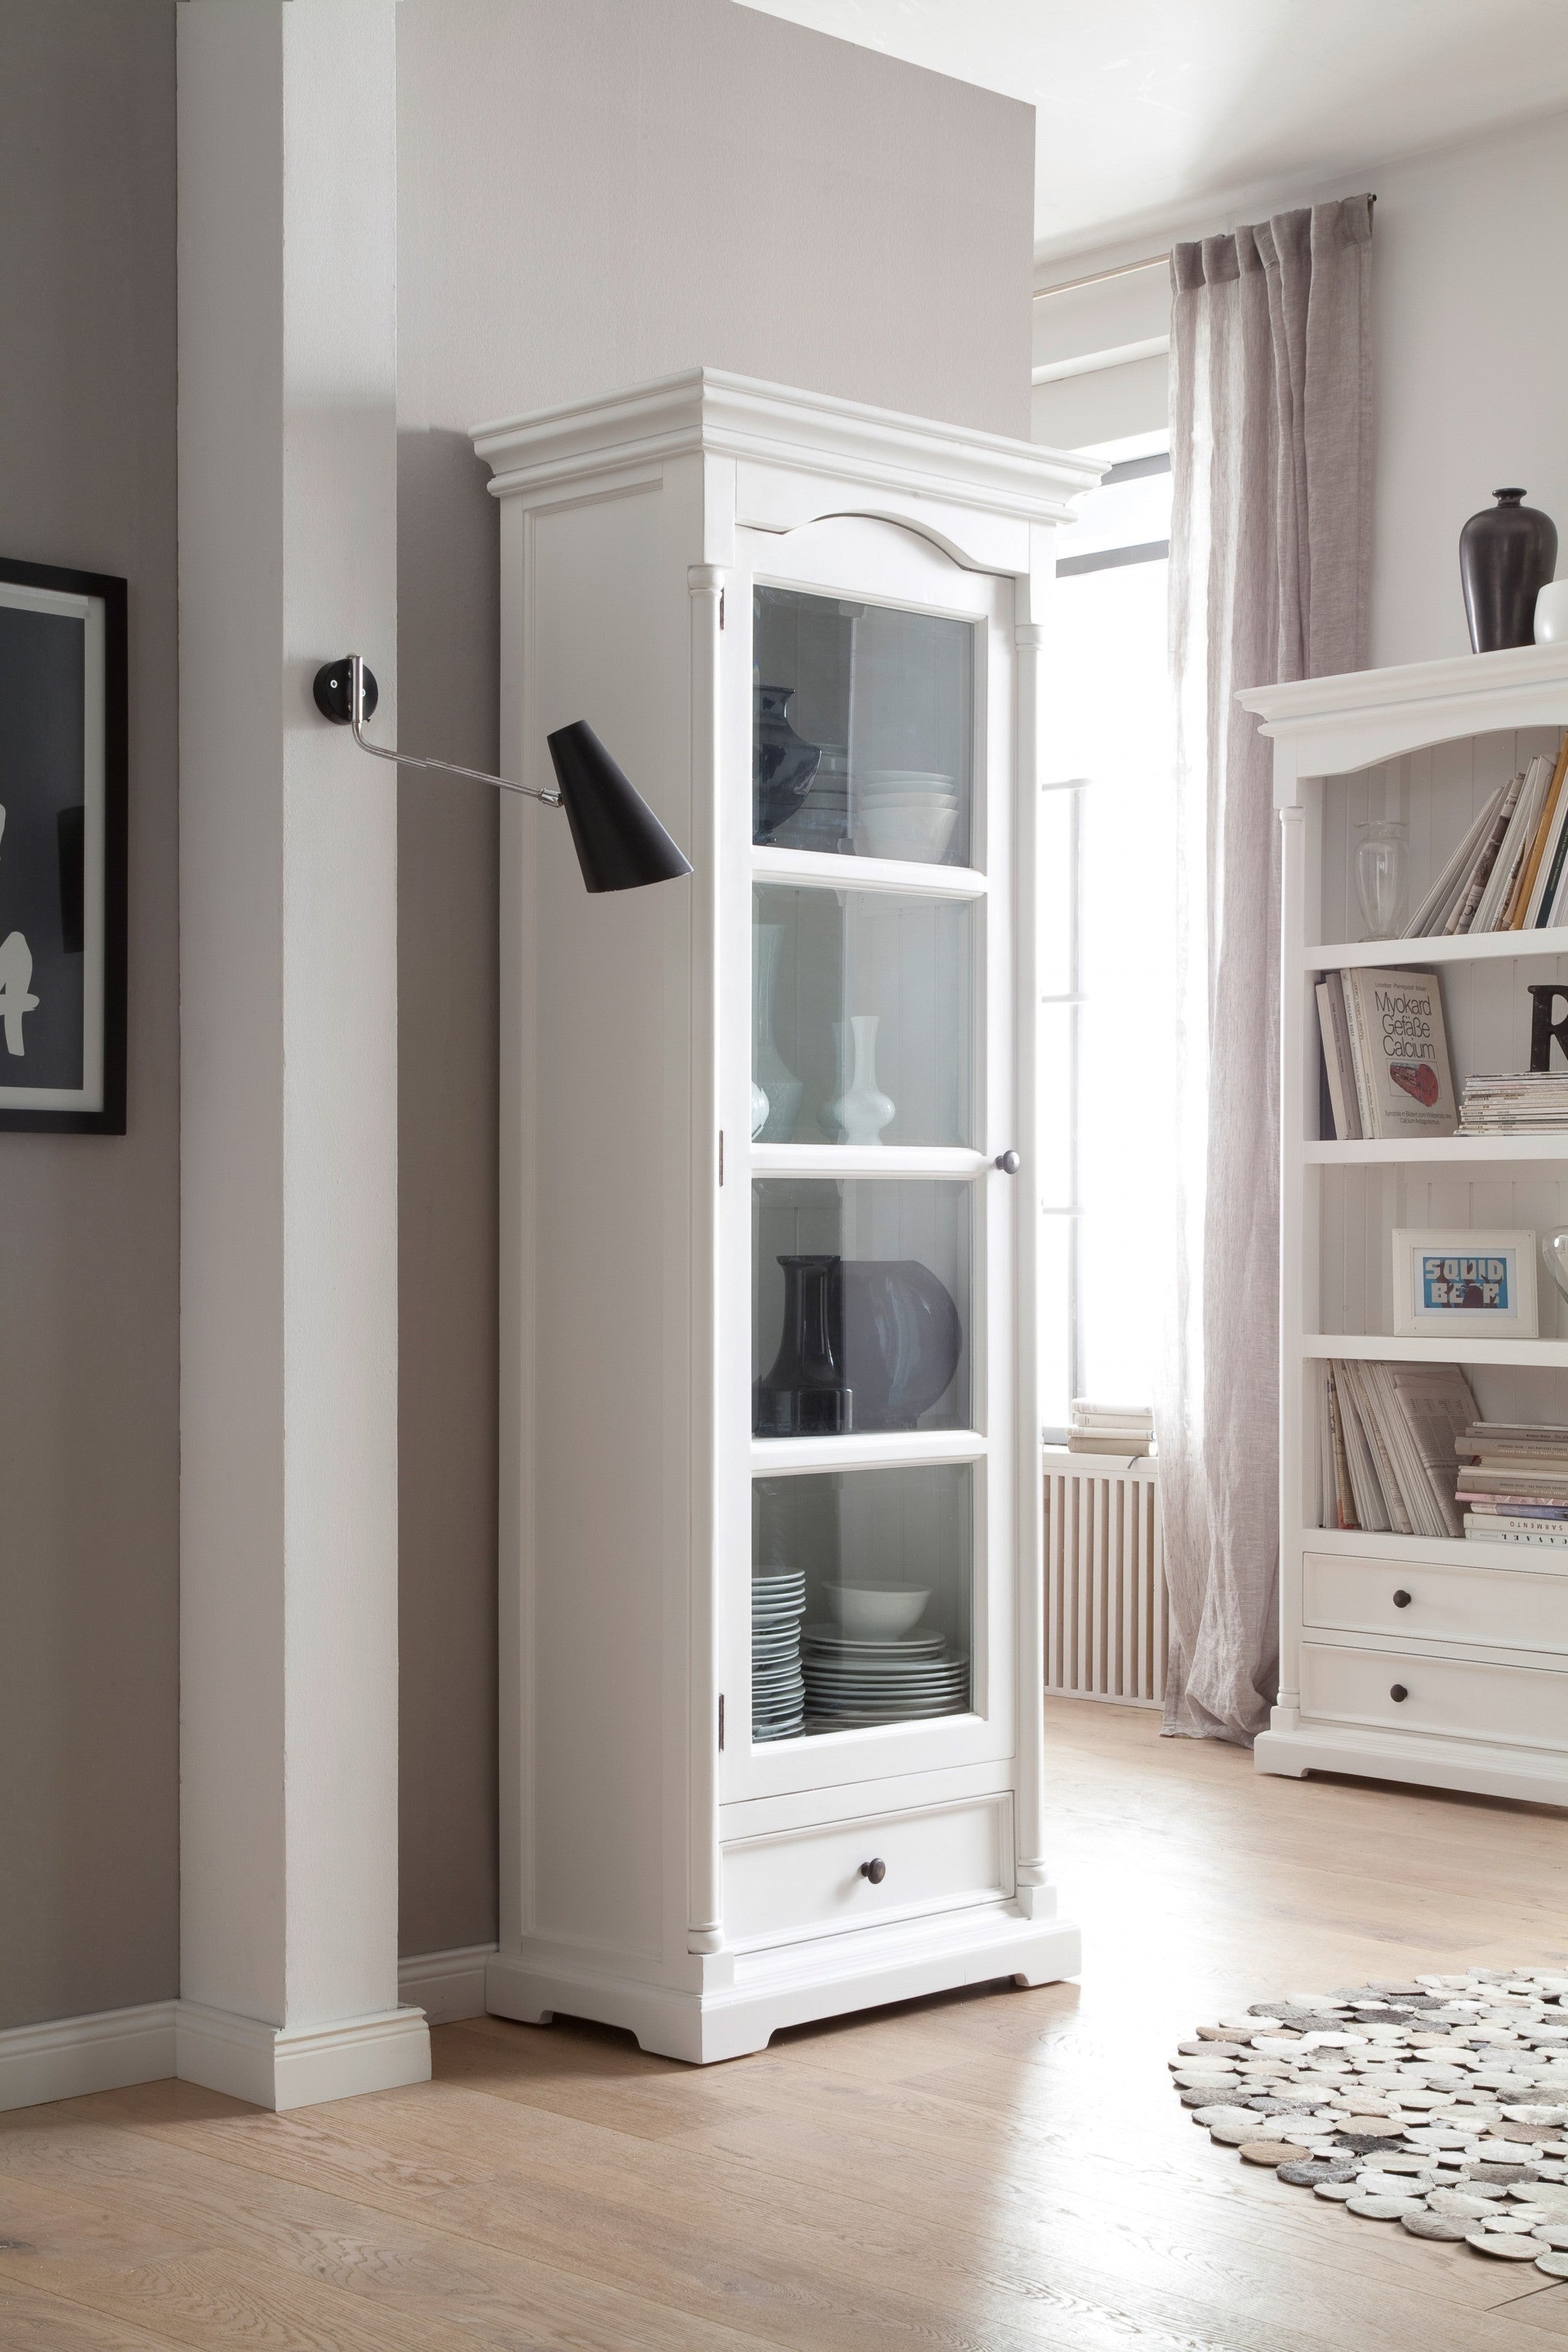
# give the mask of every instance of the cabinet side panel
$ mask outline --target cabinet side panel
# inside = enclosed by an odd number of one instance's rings
[[[668,1587],[684,1581],[689,1533],[693,1283],[689,1242],[691,883],[587,897],[563,819],[538,813],[536,935],[521,956],[537,997],[520,1013],[531,1028],[538,1080],[531,1229],[533,1323],[528,1337],[535,1412],[532,1775],[532,1889],[525,1891],[523,1932],[627,1954],[660,1954],[667,1748],[684,1736],[684,1696],[661,1672]],[[690,843],[689,592],[670,499],[658,484],[535,509],[528,516],[524,724],[530,759],[540,759],[550,730],[586,718],[680,843]]]

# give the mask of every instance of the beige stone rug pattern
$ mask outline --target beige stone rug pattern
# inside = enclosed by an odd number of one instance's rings
[[[1568,2278],[1568,1974],[1523,1969],[1435,1975],[1283,1996],[1199,2029],[1171,2063],[1177,2093],[1213,2141],[1358,2219],[1398,2225],[1416,2238],[1466,2243],[1480,2256],[1533,2265],[1551,2278]]]

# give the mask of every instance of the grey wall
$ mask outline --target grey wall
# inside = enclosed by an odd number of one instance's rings
[[[399,701],[403,741],[487,768],[497,759],[497,519],[465,432],[475,422],[705,363],[1026,437],[1029,409],[1034,115],[1025,106],[718,0],[404,0],[399,9]],[[495,1935],[495,809],[477,787],[407,782],[400,808],[402,1949],[415,1953],[484,1940]]]
[[[168,1997],[178,1990],[177,1191],[174,0],[4,0],[0,31],[0,553],[124,575],[130,580],[130,1131],[124,1139],[0,1134],[0,2027]]]

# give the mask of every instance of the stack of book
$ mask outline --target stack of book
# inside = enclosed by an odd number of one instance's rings
[[[1472,1539],[1517,1544],[1568,1546],[1568,1427],[1491,1423],[1477,1420],[1458,1435],[1455,1447],[1459,1464],[1458,1498],[1464,1507],[1463,1534]]]
[[[1566,735],[1555,757],[1542,754],[1491,795],[1410,921],[1410,937],[1544,928],[1562,923],[1568,909],[1568,739]]]
[[[1154,1451],[1152,1412],[1149,1407],[1122,1407],[1073,1400],[1067,1442],[1069,1452],[1115,1455],[1127,1458],[1149,1454]]]
[[[1320,1398],[1320,1447],[1327,1473],[1324,1496],[1326,1523],[1342,1528],[1428,1537],[1459,1537],[1464,1531],[1456,1498],[1457,1444],[1477,1420],[1476,1401],[1463,1370],[1457,1366],[1336,1359],[1326,1366]]]
[[[1436,974],[1418,971],[1352,967],[1329,972],[1316,989],[1331,1111],[1337,1139],[1454,1134],[1457,1116],[1440,992]]]
[[[1568,1130],[1568,1070],[1470,1076],[1465,1080],[1459,1115],[1459,1132],[1488,1134]]]

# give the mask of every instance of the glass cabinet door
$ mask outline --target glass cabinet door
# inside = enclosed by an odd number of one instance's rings
[[[758,552],[797,560],[801,577],[752,581],[749,919],[747,1064],[752,1165],[743,1280],[750,1330],[750,1541],[736,1502],[726,1541],[744,1546],[751,1591],[731,1675],[749,1675],[750,1739],[727,1779],[746,1792],[1009,1751],[1011,1695],[1003,1668],[1011,1614],[1003,1586],[1013,1517],[1010,1377],[1013,1193],[992,1165],[1012,1112],[1010,917],[1011,583],[964,572],[911,532],[840,517]],[[741,1201],[731,1199],[731,1281],[742,1280]]]

